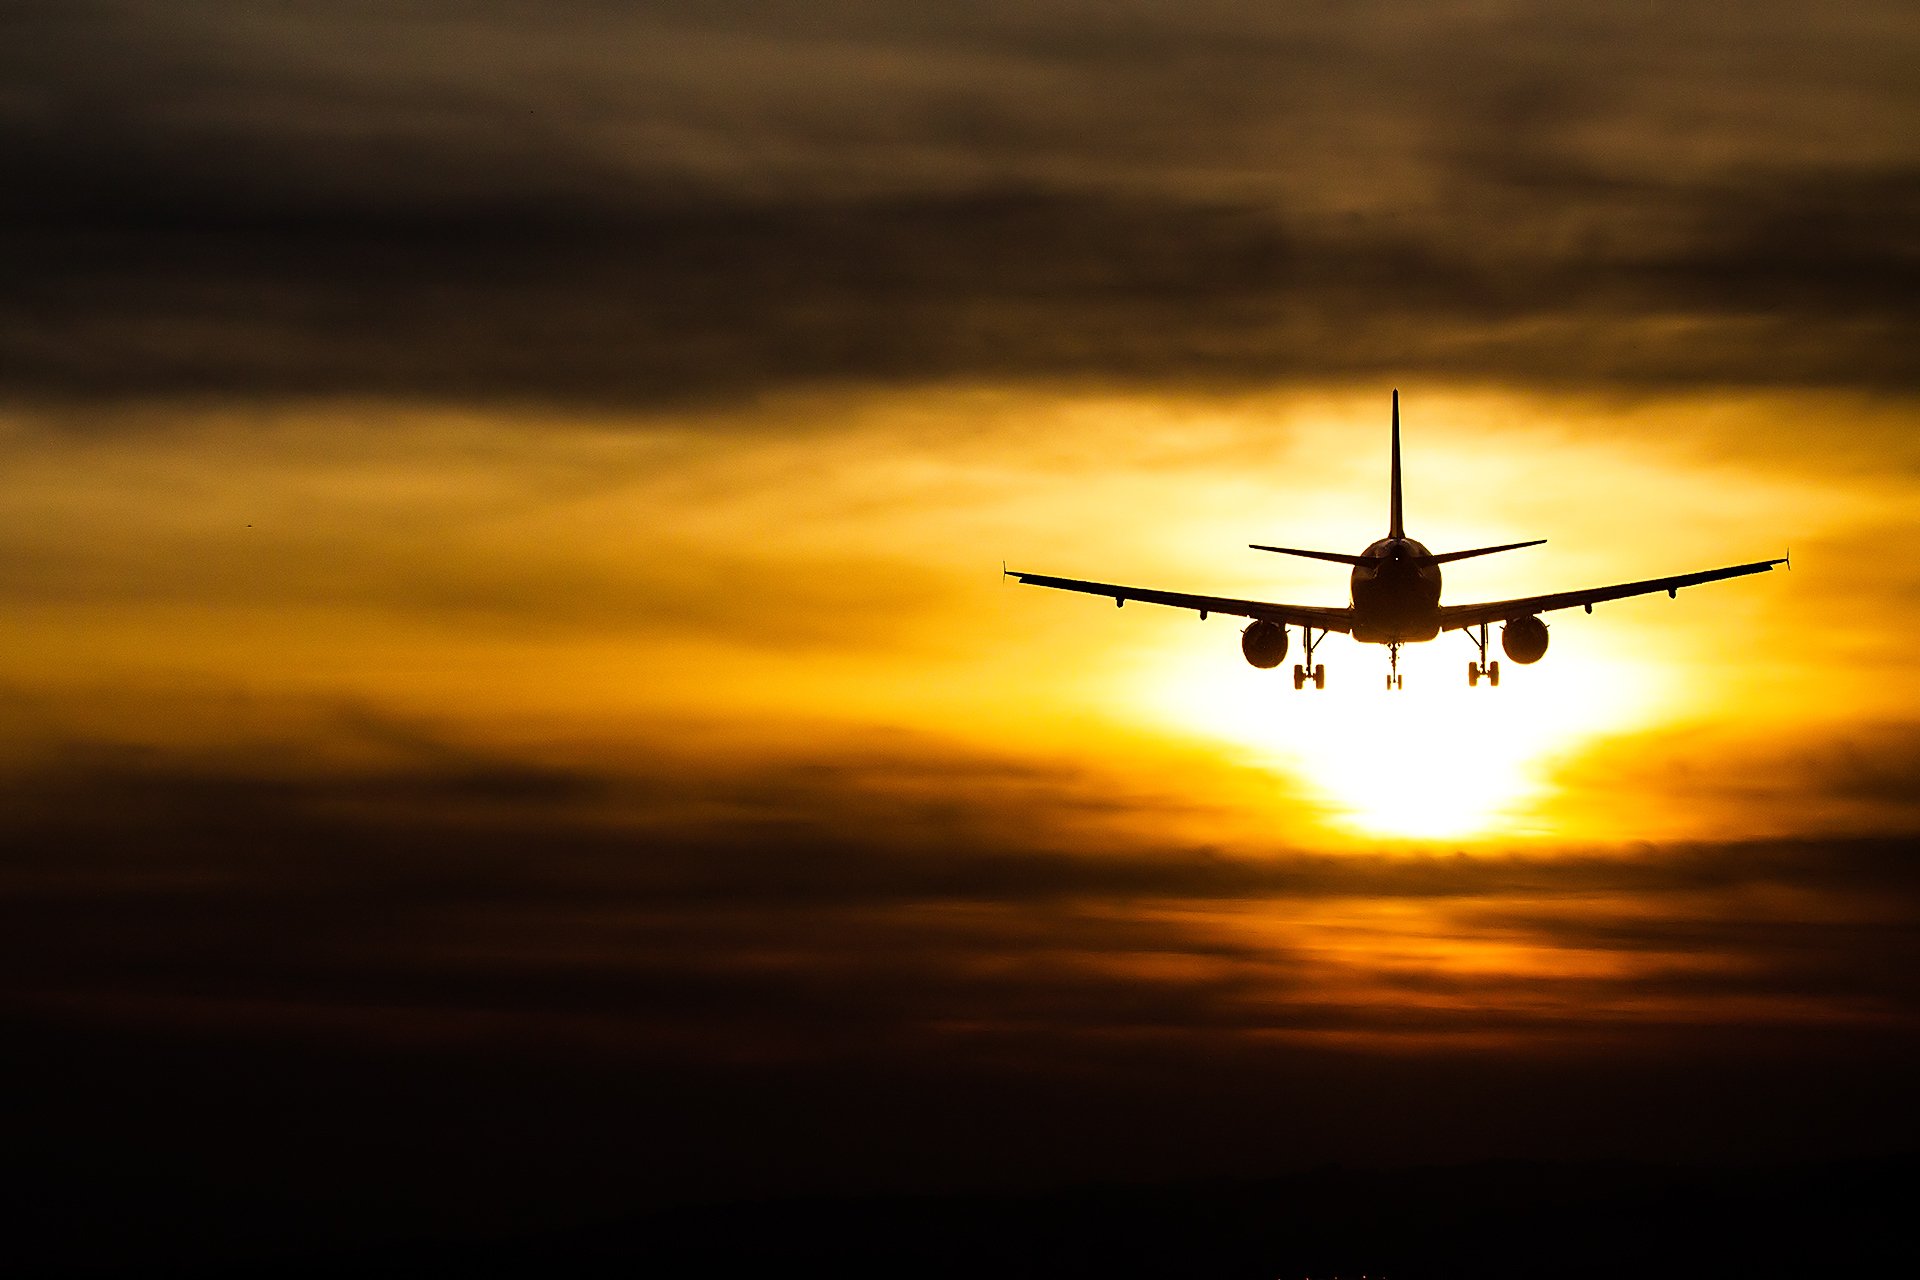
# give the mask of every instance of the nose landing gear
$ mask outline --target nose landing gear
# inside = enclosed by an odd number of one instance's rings
[[[1468,682],[1470,687],[1476,687],[1482,678],[1486,679],[1490,687],[1499,687],[1500,665],[1497,659],[1489,663],[1487,659],[1488,639],[1488,625],[1483,623],[1476,630],[1468,629],[1468,637],[1477,647],[1479,655],[1477,661],[1470,662],[1468,668]]]
[[[1396,643],[1390,643],[1389,647],[1391,671],[1386,678],[1386,689],[1391,691],[1403,688],[1403,676],[1399,673],[1397,668],[1400,645]]]

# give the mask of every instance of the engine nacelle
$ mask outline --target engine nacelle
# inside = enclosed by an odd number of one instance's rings
[[[1530,615],[1507,621],[1501,631],[1502,649],[1511,661],[1524,665],[1540,661],[1548,647],[1549,638],[1547,625],[1538,617]]]
[[[1286,627],[1269,621],[1254,621],[1242,633],[1242,647],[1245,658],[1252,666],[1262,669],[1271,669],[1281,664],[1287,654],[1289,639]]]

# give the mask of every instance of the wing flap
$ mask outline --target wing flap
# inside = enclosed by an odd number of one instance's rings
[[[1210,613],[1276,622],[1285,625],[1301,625],[1342,633],[1351,633],[1351,610],[1346,608],[1295,605],[1140,588],[1011,571],[1005,574],[1020,583],[1112,598],[1120,605],[1133,601]]]
[[[1503,621],[1516,617],[1661,592],[1675,592],[1679,589],[1768,571],[1786,560],[1774,559],[1764,561],[1630,583],[1499,601],[1444,607],[1440,609],[1442,630],[1449,630]]]

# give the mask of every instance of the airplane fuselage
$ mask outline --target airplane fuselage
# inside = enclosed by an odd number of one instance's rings
[[[1417,559],[1430,556],[1426,547],[1412,539],[1388,537],[1372,543],[1362,554],[1366,562],[1352,568],[1349,600],[1353,611],[1352,638],[1363,643],[1393,644],[1430,641],[1440,632],[1439,602],[1443,578],[1438,565]]]

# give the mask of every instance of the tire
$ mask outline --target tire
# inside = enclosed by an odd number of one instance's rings
[[[1306,678],[1303,666],[1299,664],[1295,664],[1293,670],[1293,686],[1295,690],[1299,690],[1303,688]]]
[[[1315,667],[1313,678],[1314,685],[1317,690],[1323,690],[1325,687],[1325,668],[1323,663]]]
[[[1489,684],[1493,687],[1498,687],[1500,682],[1500,665],[1497,659],[1488,665],[1488,676]]]

